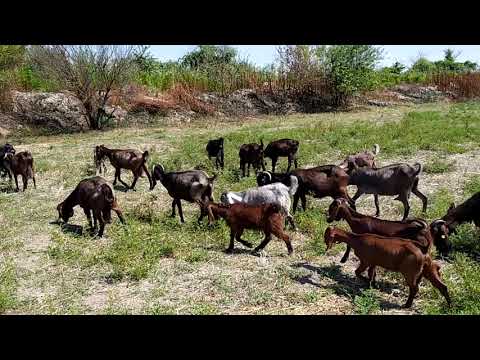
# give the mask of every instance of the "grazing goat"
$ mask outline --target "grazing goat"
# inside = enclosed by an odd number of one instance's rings
[[[209,161],[211,157],[215,157],[215,165],[218,170],[219,167],[224,170],[224,141],[223,137],[215,140],[209,140],[206,147],[206,152],[207,150]]]
[[[28,179],[33,179],[34,188],[36,189],[35,169],[34,168],[33,158],[30,152],[26,151],[15,154],[10,152],[5,154],[3,163],[9,174],[11,181],[12,175],[15,180],[16,189],[17,193],[19,191],[18,180],[18,175],[21,175],[23,183],[23,191],[27,190]]]
[[[289,255],[294,252],[288,235],[284,233],[283,226],[285,221],[282,209],[278,204],[260,204],[252,205],[240,203],[232,204],[220,204],[210,203],[207,205],[209,220],[210,223],[219,218],[224,218],[231,231],[230,234],[230,242],[229,246],[226,250],[227,254],[233,252],[235,239],[250,249],[252,244],[240,238],[245,229],[251,229],[262,230],[265,235],[264,240],[252,251],[255,253],[263,249],[270,242],[272,234],[285,242]]]
[[[473,222],[476,227],[480,227],[480,192],[478,192],[461,204],[457,206],[453,203],[449,206],[446,214],[438,221],[443,221],[443,223],[448,229],[448,233],[455,233],[458,226],[463,223],[469,222]],[[449,244],[449,251],[451,248],[451,244]]]
[[[380,148],[378,144],[374,144],[373,152],[371,151],[365,151],[352,155],[347,156],[343,162],[339,166],[346,170],[348,174],[355,169],[355,165],[358,167],[376,168],[375,157],[380,152]]]
[[[6,167],[4,163],[5,161],[5,155],[8,153],[15,155],[16,151],[12,145],[7,143],[6,145],[0,146],[0,176],[2,177],[6,177],[4,176],[8,175],[11,181],[11,174]]]
[[[111,211],[114,210],[122,224],[125,224],[122,212],[119,207],[113,190],[104,178],[97,176],[82,180],[68,197],[61,203],[57,207],[59,218],[66,223],[74,214],[73,208],[78,205],[83,209],[92,231],[97,230],[97,221],[100,225],[98,236],[102,238],[106,222],[111,224]],[[92,211],[94,223],[92,226]]]
[[[267,145],[264,152],[264,156],[270,158],[272,161],[272,172],[275,172],[275,167],[279,157],[288,157],[288,166],[286,171],[287,173],[290,171],[292,160],[294,163],[296,168],[298,168],[297,157],[297,152],[299,147],[299,143],[297,140],[289,139],[282,139],[273,141]]]
[[[295,229],[295,225],[293,217],[290,213],[291,200],[290,197],[294,195],[298,188],[298,179],[292,175],[291,180],[291,186],[289,187],[281,183],[275,183],[255,188],[251,188],[241,192],[224,192],[221,196],[221,202],[225,204],[244,203],[253,205],[257,205],[263,203],[273,203],[278,204],[281,208],[283,213],[293,229]]]
[[[342,197],[347,199],[353,208],[355,206],[348,193],[347,188],[349,181],[349,177],[343,168],[333,165],[325,165],[313,168],[305,169],[296,169],[289,174],[293,175],[298,178],[298,189],[294,196],[293,207],[293,213],[295,213],[298,204],[298,200],[301,198],[303,210],[306,211],[306,195],[311,194],[316,198],[331,197],[334,199]]]
[[[438,221],[433,221],[429,227],[423,219],[412,219],[405,222],[383,220],[373,217],[361,214],[350,208],[347,201],[343,197],[333,201],[328,210],[327,222],[346,220],[353,232],[359,234],[370,233],[388,237],[398,237],[406,239],[416,240],[416,244],[420,246],[420,250],[425,254],[429,253],[433,242],[438,249],[444,256],[446,253],[446,239],[448,234]],[[347,249],[340,263],[345,263],[348,259],[351,248],[347,244]]]
[[[177,205],[181,222],[184,223],[183,213],[181,203],[181,199],[192,203],[195,202],[200,206],[201,213],[198,222],[200,222],[206,214],[204,210],[203,204],[209,201],[214,201],[213,192],[213,183],[216,177],[216,175],[209,177],[204,171],[196,170],[177,172],[172,172],[166,173],[162,165],[155,165],[152,171],[153,175],[153,185],[152,190],[156,186],[157,180],[161,182],[173,199],[172,204],[172,217],[175,217],[175,207]]]
[[[102,145],[99,146],[96,146],[95,150],[94,159],[96,168],[97,168],[101,174],[101,169],[102,163],[105,172],[105,167],[103,160],[106,156],[110,161],[111,165],[115,168],[115,176],[113,184],[115,186],[117,182],[117,179],[128,189],[134,190],[139,177],[143,176],[145,174],[148,178],[151,191],[153,186],[151,177],[146,165],[149,154],[148,151],[141,153],[140,151],[129,149],[124,150],[116,149],[109,149]],[[133,174],[134,178],[132,185],[128,186],[121,178],[121,169],[131,170]]]
[[[390,165],[376,169],[366,168],[361,168],[354,164],[355,168],[351,173],[349,184],[357,186],[357,193],[352,197],[353,203],[363,194],[375,194],[376,217],[380,215],[378,195],[397,196],[395,199],[403,203],[404,209],[403,221],[407,218],[410,208],[408,200],[411,192],[421,199],[423,204],[423,212],[425,212],[427,207],[427,199],[425,195],[421,193],[418,189],[419,176],[422,170],[422,165],[417,163],[412,166],[404,163]]]
[[[368,280],[369,286],[375,285],[376,266],[380,266],[388,270],[402,273],[410,290],[408,299],[404,306],[407,308],[411,308],[415,296],[418,292],[421,279],[423,277],[427,278],[441,293],[445,298],[450,307],[451,302],[446,285],[441,280],[439,271],[440,266],[432,260],[428,254],[423,254],[421,250],[415,245],[413,240],[408,240],[397,237],[385,237],[374,234],[360,234],[350,233],[338,228],[328,227],[325,232],[324,236],[327,247],[327,251],[336,243],[344,242],[353,248],[355,255],[359,258],[360,264],[355,271],[356,276],[365,279],[362,274],[368,267]]]
[[[260,145],[255,143],[245,144],[241,145],[239,152],[240,162],[240,168],[242,171],[242,176],[245,177],[246,166],[248,166],[248,170],[247,176],[250,176],[250,166],[253,166],[254,170],[259,171],[260,167],[265,171],[265,166],[263,146],[264,147],[263,140],[262,139]]]

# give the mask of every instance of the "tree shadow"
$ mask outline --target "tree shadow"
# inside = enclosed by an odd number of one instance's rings
[[[335,264],[324,266],[315,266],[305,262],[301,262],[290,265],[294,268],[304,268],[323,277],[327,277],[336,282],[334,284],[322,285],[316,282],[311,278],[311,274],[298,278],[292,277],[292,279],[302,284],[310,284],[321,288],[333,290],[336,295],[345,297],[350,300],[362,294],[362,291],[368,289],[368,285],[367,282],[354,276],[347,275],[341,270],[342,266]],[[390,293],[395,289],[401,290],[401,287],[394,283],[379,280],[377,274],[376,286],[375,288],[380,291]],[[383,309],[397,309],[402,306],[382,300],[381,305]]]

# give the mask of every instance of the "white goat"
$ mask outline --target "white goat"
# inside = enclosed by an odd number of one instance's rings
[[[295,229],[293,217],[290,213],[291,201],[290,196],[293,196],[296,192],[298,188],[298,180],[296,176],[291,176],[291,186],[289,187],[279,182],[255,188],[251,188],[241,192],[223,192],[220,199],[223,204],[245,203],[252,205],[267,203],[274,203],[279,205],[282,209],[282,211],[286,216],[287,221],[291,224],[292,228]]]

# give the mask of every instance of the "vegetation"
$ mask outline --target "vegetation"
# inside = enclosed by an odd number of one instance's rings
[[[234,313],[389,313],[390,309],[397,312],[405,300],[406,292],[402,280],[379,270],[379,289],[365,291],[364,284],[355,278],[353,260],[344,265],[337,263],[345,248],[339,244],[326,254],[323,236],[326,225],[325,212],[331,200],[312,200],[307,212],[299,211],[295,217],[299,232],[291,232],[295,254],[287,258],[282,241],[271,241],[266,250],[267,256],[253,257],[240,244],[236,253],[230,256],[223,253],[228,243],[229,230],[222,221],[209,228],[206,222],[197,225],[198,206],[184,203],[185,225],[171,218],[171,199],[161,186],[149,193],[147,179],[140,179],[137,192],[123,192],[119,186],[116,192],[128,224],[123,226],[115,219],[107,226],[105,239],[92,239],[85,230],[87,222],[81,209],[77,209],[69,227],[50,224],[56,217],[55,206],[66,197],[80,179],[92,174],[92,147],[102,142],[111,146],[148,149],[151,154],[150,165],[161,162],[167,170],[189,169],[199,166],[213,175],[213,165],[207,159],[204,148],[207,140],[221,136],[225,138],[225,167],[215,182],[215,198],[224,190],[241,190],[255,185],[255,177],[239,178],[237,149],[240,144],[263,138],[265,143],[275,138],[292,137],[301,139],[299,163],[304,166],[341,162],[345,155],[370,146],[382,137],[380,160],[385,165],[402,156],[413,163],[418,150],[428,150],[448,163],[452,154],[467,153],[479,147],[480,117],[473,106],[468,131],[453,109],[462,105],[435,105],[413,108],[385,109],[333,114],[297,115],[228,122],[205,119],[180,126],[153,125],[148,128],[121,128],[98,133],[93,138],[91,133],[43,136],[23,136],[8,140],[31,152],[39,165],[37,177],[39,187],[14,196],[8,193],[8,181],[0,181],[0,225],[6,234],[1,251],[15,259],[15,265],[2,272],[5,286],[0,290],[4,312],[37,313],[177,313],[181,314]],[[442,263],[442,272],[451,289],[456,313],[475,312],[476,284],[468,282],[480,272],[475,259],[478,241],[477,230],[467,225],[454,240],[457,255],[451,264]],[[454,168],[447,174],[441,172],[435,186],[421,180],[419,188],[430,190],[427,221],[442,216],[454,198],[449,178],[462,175]],[[447,313],[442,300],[425,281],[414,312]],[[383,218],[400,219],[401,211],[391,198],[380,197]],[[358,210],[367,214],[372,212],[373,198],[359,198]],[[244,238],[257,245],[262,237],[254,231],[246,231]],[[412,200],[412,216],[420,216],[420,202]],[[392,297],[388,289],[393,285],[401,291],[399,297]],[[109,168],[105,178],[113,180],[113,169]],[[279,171],[285,170],[287,161],[280,161]],[[376,121],[381,114],[388,120],[382,123]],[[466,140],[458,146],[458,138]]]

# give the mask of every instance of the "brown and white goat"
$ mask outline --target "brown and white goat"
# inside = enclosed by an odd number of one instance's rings
[[[4,155],[4,159],[3,163],[9,174],[11,181],[12,175],[14,179],[17,193],[19,191],[18,180],[19,174],[22,178],[23,184],[23,191],[27,190],[28,182],[28,178],[33,180],[34,187],[36,190],[36,181],[35,176],[34,161],[31,153],[27,151],[15,154],[11,152],[9,152]]]
[[[103,236],[105,225],[107,223],[111,223],[111,210],[115,211],[122,224],[125,223],[122,213],[119,207],[113,190],[104,178],[96,176],[81,181],[69,196],[61,203],[57,207],[59,218],[66,223],[74,214],[73,208],[78,205],[83,209],[89,223],[90,228],[94,231],[97,227],[97,222],[101,225],[98,234],[99,238]],[[92,226],[92,211],[94,223]]]
[[[368,268],[368,282],[370,286],[375,284],[376,266],[379,266],[391,271],[402,273],[409,288],[409,296],[407,301],[404,306],[409,309],[412,306],[414,298],[418,292],[420,282],[423,277],[427,278],[441,293],[445,298],[450,307],[451,302],[446,285],[441,280],[439,271],[441,267],[431,259],[430,255],[423,253],[412,240],[408,240],[397,237],[385,237],[373,234],[360,234],[350,233],[338,228],[328,227],[325,232],[324,236],[327,247],[327,251],[336,243],[344,242],[353,248],[355,255],[359,258],[360,264],[355,273],[357,277],[365,279],[362,274]]]
[[[271,240],[272,234],[285,242],[289,255],[294,252],[288,235],[284,231],[285,218],[281,208],[278,204],[270,204],[250,205],[242,203],[236,203],[231,205],[223,204],[217,204],[212,202],[206,205],[210,223],[217,219],[224,218],[231,231],[230,236],[230,243],[225,252],[231,253],[234,248],[234,239],[251,249],[252,244],[240,238],[245,229],[249,229],[262,230],[265,235],[264,240],[252,251],[255,253],[263,249]]]
[[[119,150],[121,149],[110,149],[102,145],[95,147],[94,157],[95,165],[100,174],[101,172],[102,164],[105,172],[105,166],[103,162],[104,158],[108,158],[111,164],[115,169],[115,176],[113,184],[115,186],[117,182],[117,179],[128,189],[134,190],[139,177],[146,175],[149,181],[151,191],[153,189],[153,185],[151,177],[146,165],[149,154],[148,151],[142,153],[139,151],[131,149]],[[133,174],[134,178],[132,185],[128,186],[121,178],[121,169],[131,170]]]

